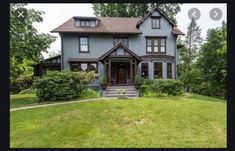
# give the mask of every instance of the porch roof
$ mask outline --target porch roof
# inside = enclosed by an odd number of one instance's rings
[[[117,44],[112,47],[114,48],[112,48],[98,59],[101,61],[109,55],[114,51],[120,47],[121,47],[126,51],[128,52],[134,57],[138,60],[140,61],[142,59],[132,51],[122,43],[120,42],[117,43]]]

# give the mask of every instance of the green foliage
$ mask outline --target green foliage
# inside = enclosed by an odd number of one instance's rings
[[[222,27],[208,30],[207,37],[207,42],[203,44],[200,51],[200,55],[197,64],[197,68],[200,69],[201,73],[201,77],[203,78],[203,82],[208,86],[208,90],[210,90],[210,92],[206,91],[207,92],[202,92],[202,90],[206,90],[204,88],[204,84],[200,85],[198,89],[200,89],[199,93],[201,94],[205,94],[209,96],[227,97],[226,96],[226,92],[227,92],[226,88],[227,70],[227,33],[226,24],[224,23]]]
[[[55,41],[55,37],[48,34],[38,34],[36,29],[33,26],[34,23],[39,23],[43,21],[42,15],[45,13],[41,11],[37,11],[33,9],[27,9],[23,3],[18,3],[20,4],[10,4],[10,75],[11,77],[16,79],[18,77],[26,71],[33,71],[31,66],[29,65],[37,63],[42,57],[41,51],[42,52],[46,52],[47,48],[49,48],[51,43]],[[18,8],[24,8],[27,10],[27,15],[23,21],[22,21],[18,19],[17,18],[15,14],[15,10]]]
[[[178,12],[180,12],[180,5],[182,4],[174,3],[98,3],[94,3],[93,6],[94,13],[96,16],[109,17],[143,17],[152,9],[156,6],[163,10],[164,13],[165,11],[165,14],[175,22],[177,22],[176,21],[175,17]]]
[[[87,88],[87,84],[91,83],[92,81],[96,79],[96,75],[94,71],[88,72],[83,72],[59,71],[51,71],[40,79],[39,79],[34,83],[34,87],[36,90],[36,94],[40,101],[53,101],[66,100],[76,98],[80,98],[84,92],[86,92]]]
[[[178,39],[178,43],[184,45],[184,47],[180,49],[179,54],[180,59],[179,70],[179,76],[183,75],[188,74],[187,72],[191,70],[194,67],[192,67],[195,62],[198,55],[198,53],[199,47],[202,41],[201,32],[201,30],[194,19],[192,19],[187,29],[187,34],[184,41]],[[182,76],[181,79],[183,78]]]
[[[29,89],[22,90],[22,91],[18,93],[21,94],[32,94],[36,93],[36,90],[31,88],[27,88]]]
[[[182,73],[181,77],[180,75],[180,80],[183,82],[184,86],[184,87],[188,89],[187,91],[192,88],[192,89],[198,85],[200,85],[203,80],[201,77],[201,75],[200,70],[196,68],[192,68],[191,70],[184,73]]]
[[[100,92],[99,91],[94,89],[88,88],[85,92],[81,94],[81,98],[84,99],[85,99],[100,98],[101,96]]]
[[[106,75],[103,75],[101,79],[101,84],[107,84],[108,82]]]
[[[142,82],[142,77],[136,74],[135,77],[134,82],[135,80],[135,84],[141,84]]]
[[[142,96],[154,97],[155,96],[162,96],[175,95],[173,96],[181,95],[183,92],[183,85],[181,81],[171,79],[167,80],[158,79],[156,80],[149,80],[146,82],[143,83],[147,83],[149,84],[145,84],[141,85],[140,94]]]
[[[32,87],[34,81],[34,77],[33,74],[27,74],[25,75],[21,75],[19,78],[15,79],[11,78],[13,79],[10,79],[10,92],[14,94],[18,93],[23,90],[30,88],[31,88],[31,85]]]

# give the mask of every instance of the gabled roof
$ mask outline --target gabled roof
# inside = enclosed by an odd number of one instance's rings
[[[163,12],[160,8],[156,7],[155,7],[145,15],[142,19],[137,22],[136,27],[138,28],[141,23],[146,19],[154,12],[157,10],[158,10],[158,12],[166,18],[172,26],[176,26],[176,24]]]
[[[76,27],[74,26],[74,22],[76,18],[82,18],[77,16],[78,17],[73,17],[71,18],[61,25],[50,32],[67,33],[93,33],[112,34],[138,34],[142,33],[138,28],[137,30],[136,25],[140,18],[133,18],[115,17],[82,17],[85,18],[90,18],[99,20],[99,22],[97,26],[95,27]]]
[[[113,45],[115,46],[99,58],[100,62],[102,60],[114,51],[118,48],[121,47],[128,52],[138,60],[141,60],[141,58],[132,51],[122,43],[120,42],[119,42],[115,45]]]

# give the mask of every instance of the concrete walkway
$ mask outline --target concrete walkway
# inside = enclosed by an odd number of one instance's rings
[[[16,108],[10,109],[10,112],[14,111],[23,110],[37,108],[52,106],[67,104],[75,103],[86,102],[92,101],[105,100],[115,99],[116,101],[117,97],[111,97],[113,98],[109,97],[102,97],[104,98],[100,98],[88,99],[84,100],[70,101],[57,103],[45,104],[41,105],[29,106]],[[131,99],[136,98],[134,97],[130,98],[128,99]]]

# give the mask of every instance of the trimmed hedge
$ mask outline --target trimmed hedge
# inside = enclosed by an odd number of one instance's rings
[[[174,96],[178,95],[182,95],[183,93],[183,83],[177,80],[169,79],[165,80],[161,79],[153,80],[144,80],[143,85],[141,85],[140,94],[142,96],[152,96],[150,97],[159,96],[165,96],[174,95]]]
[[[92,81],[96,79],[96,75],[94,71],[88,72],[82,72],[62,71],[51,71],[40,79],[39,79],[34,83],[34,87],[36,90],[36,94],[40,101],[53,101],[66,100],[75,98],[79,98],[83,95],[82,94],[86,92],[87,88],[87,84],[91,83]]]

